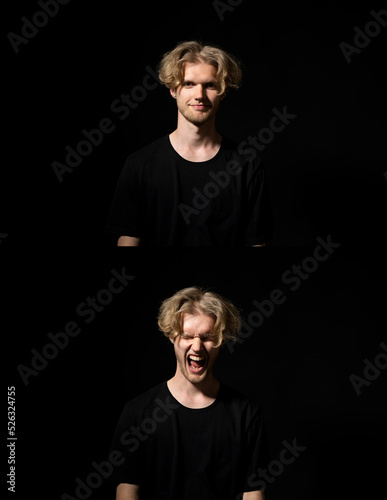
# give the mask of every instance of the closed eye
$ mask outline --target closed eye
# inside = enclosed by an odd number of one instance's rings
[[[209,335],[201,335],[200,337],[202,341],[203,342],[207,342],[212,341],[213,343],[216,339],[216,336],[211,334],[207,334]],[[181,333],[181,338],[184,340],[192,340],[196,337],[192,337],[194,336],[183,333]]]

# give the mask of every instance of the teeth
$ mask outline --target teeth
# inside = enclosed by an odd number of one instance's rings
[[[200,361],[205,359],[204,357],[194,356],[190,355],[189,358],[194,361]]]

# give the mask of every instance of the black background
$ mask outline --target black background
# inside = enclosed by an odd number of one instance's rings
[[[353,41],[355,25],[362,29],[383,4],[322,2],[289,4],[245,0],[221,21],[210,1],[179,4],[69,1],[16,55],[7,38],[8,32],[21,33],[22,15],[30,19],[40,7],[34,2],[14,2],[2,30],[5,53],[5,156],[1,177],[1,222],[2,330],[6,345],[3,355],[8,367],[7,385],[17,386],[17,497],[33,496],[54,499],[65,493],[75,496],[76,477],[85,480],[95,462],[106,460],[113,429],[125,401],[174,374],[174,360],[171,347],[157,330],[156,319],[160,302],[184,286],[207,286],[233,300],[246,318],[254,308],[252,301],[267,299],[274,288],[281,288],[288,299],[232,354],[225,349],[216,368],[219,379],[257,398],[264,408],[271,454],[276,459],[285,440],[303,444],[307,450],[277,478],[268,491],[268,500],[286,498],[311,499],[373,496],[380,490],[385,466],[386,432],[385,371],[357,396],[349,378],[352,373],[362,376],[365,357],[373,361],[387,340],[384,317],[386,293],[385,234],[387,171],[385,146],[386,82],[382,72],[386,43],[386,28],[347,63],[338,44]],[[228,96],[218,117],[218,130],[238,143],[268,125],[274,107],[298,115],[262,152],[270,184],[270,193],[276,224],[276,235],[267,249],[186,249],[178,252],[173,249],[116,249],[112,238],[104,234],[103,227],[117,178],[127,155],[175,128],[176,110],[167,90],[160,85],[123,121],[109,109],[113,101],[142,82],[148,65],[155,69],[162,55],[181,40],[198,39],[218,44],[243,60],[245,76],[242,88]],[[51,166],[52,161],[64,162],[66,145],[77,146],[84,128],[91,130],[105,117],[113,118],[116,129],[60,183]],[[82,332],[41,372],[24,386],[16,366],[31,363],[31,349],[43,350],[49,332],[58,333],[70,321],[78,321]],[[79,304],[108,286],[112,268],[136,276],[89,325],[75,312]],[[342,244],[295,292],[281,280],[284,272],[313,254],[317,237]],[[111,486],[105,481],[89,498],[115,498]]]

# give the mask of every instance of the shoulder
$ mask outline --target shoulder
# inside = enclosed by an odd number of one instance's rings
[[[145,163],[156,155],[164,154],[168,149],[168,145],[167,136],[163,136],[138,150],[132,153],[127,157],[126,164],[140,165]]]
[[[253,398],[241,392],[222,383],[221,386],[221,399],[226,405],[232,407],[236,411],[240,413],[245,415],[248,419],[256,417],[260,417],[262,412],[260,404]]]
[[[157,164],[156,158],[159,161],[168,154],[168,147],[167,136],[164,136],[134,152],[130,153],[127,157],[121,172],[120,177],[120,182],[130,182],[136,179],[138,180],[144,176],[150,167],[151,168]]]
[[[238,143],[224,136],[223,135],[222,145],[222,149],[224,157],[227,161],[232,161],[237,163],[243,167],[243,170],[253,172],[263,172],[263,163],[259,157],[254,150],[244,148],[244,143]]]
[[[124,412],[133,413],[143,413],[153,409],[157,403],[160,398],[165,397],[166,392],[165,387],[167,382],[162,382],[133,398],[127,401],[125,405]]]

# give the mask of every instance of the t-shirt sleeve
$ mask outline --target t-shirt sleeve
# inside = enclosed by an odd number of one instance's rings
[[[123,483],[141,485],[141,474],[140,441],[130,432],[135,423],[129,403],[127,403],[118,421],[113,437],[110,449],[110,455],[115,451],[114,456],[118,457],[112,473],[109,479],[116,485]]]
[[[244,491],[246,492],[264,489],[265,485],[264,482],[259,480],[258,473],[259,469],[267,468],[269,461],[269,456],[268,445],[262,417],[262,413],[259,406],[252,411],[252,415],[247,430],[246,452],[247,462],[247,468],[245,476],[245,480]]]
[[[273,238],[273,217],[268,192],[265,171],[263,165],[253,160],[249,166],[250,171],[247,180],[246,209],[246,246],[259,245]]]
[[[107,232],[114,233],[120,236],[141,237],[141,222],[140,185],[138,176],[133,165],[130,156],[125,163],[118,180],[109,213],[106,220],[105,229]]]

